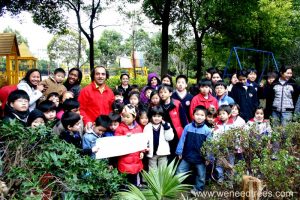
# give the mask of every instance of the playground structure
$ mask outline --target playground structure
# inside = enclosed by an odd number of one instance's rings
[[[1,71],[0,74],[0,86],[7,85],[14,85],[18,83],[21,78],[23,78],[27,70],[32,68],[36,68],[36,64],[37,58],[34,57],[25,43],[18,45],[16,37],[16,35],[11,33],[0,33],[0,57],[5,56],[6,58],[6,64],[5,71]]]
[[[257,72],[261,72],[261,73],[258,79],[258,83],[259,82],[263,79],[265,71],[271,71],[269,70],[270,66],[270,63],[273,67],[273,70],[279,71],[277,62],[273,53],[268,51],[261,50],[250,48],[233,47],[230,52],[229,58],[228,58],[226,66],[224,69],[223,79],[227,77],[229,77],[230,74],[228,73],[231,62],[232,57],[236,56],[235,57],[236,61],[236,65],[235,68],[239,67],[239,70],[243,70],[245,67],[245,65],[247,65],[245,61],[245,52],[253,52],[257,54],[259,54],[255,56],[260,56],[263,63],[262,68],[261,70],[256,68],[259,71]],[[238,51],[242,51],[243,52],[242,61],[240,58]],[[235,72],[237,72],[237,69],[235,69]]]

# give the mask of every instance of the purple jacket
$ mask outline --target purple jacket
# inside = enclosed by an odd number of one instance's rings
[[[146,103],[148,103],[148,100],[145,93],[147,91],[145,91],[148,86],[149,88],[149,86],[156,90],[157,90],[159,85],[160,85],[160,80],[157,74],[158,73],[153,72],[153,73],[148,74],[148,82],[147,86],[143,87],[143,88],[140,94],[140,101],[145,104]],[[155,87],[151,86],[151,82],[152,78],[155,78],[153,77],[157,78],[158,82],[158,83]]]

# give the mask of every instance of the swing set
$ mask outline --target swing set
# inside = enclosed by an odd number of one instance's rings
[[[272,66],[274,71],[275,69],[278,73],[279,72],[278,65],[273,53],[268,51],[261,50],[250,48],[233,47],[230,52],[229,58],[228,58],[226,66],[224,70],[223,79],[231,76],[229,75],[232,75],[228,73],[230,67],[231,61],[231,59],[234,59],[234,55],[236,61],[235,68],[235,72],[237,72],[237,65],[239,68],[239,70],[243,70],[246,66],[251,66],[251,63],[245,61],[245,52],[253,52],[261,59],[263,64],[261,70],[256,68],[259,71],[261,71],[261,73],[258,80],[258,84],[263,78],[265,73],[266,72],[270,71],[270,69]],[[241,62],[238,52],[242,50],[243,56],[242,54],[243,58]],[[246,58],[249,60],[249,57]]]

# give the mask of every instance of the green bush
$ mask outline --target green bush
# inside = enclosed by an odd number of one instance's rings
[[[124,178],[118,173],[116,169],[109,171],[107,161],[103,160],[94,160],[87,156],[82,156],[80,150],[73,145],[60,140],[57,135],[53,135],[51,129],[45,127],[41,127],[34,129],[25,128],[18,123],[13,122],[10,124],[1,124],[0,129],[1,134],[0,139],[4,144],[1,149],[4,153],[3,160],[3,166],[4,180],[10,189],[10,198],[23,199],[27,197],[39,199],[49,191],[52,197],[71,197],[74,199],[81,199],[102,198],[105,196],[109,196],[119,190],[119,186],[124,182]]]
[[[274,192],[281,191],[292,191],[294,192],[299,191],[300,185],[300,160],[299,153],[300,131],[300,122],[296,121],[291,123],[285,127],[274,127],[271,136],[262,136],[261,139],[257,139],[258,134],[253,128],[247,131],[239,129],[230,130],[225,133],[217,140],[212,140],[205,143],[202,152],[206,154],[212,153],[217,159],[222,157],[227,158],[229,153],[234,151],[238,144],[244,151],[243,155],[245,160],[239,161],[233,168],[234,176],[230,180],[234,182],[235,190],[238,191],[242,191],[241,185],[242,175],[247,174],[261,179],[266,186],[265,190]],[[276,143],[280,144],[280,148],[278,152],[274,154],[274,144]],[[296,198],[297,193],[294,193],[294,197]],[[285,137],[282,137],[284,133]]]

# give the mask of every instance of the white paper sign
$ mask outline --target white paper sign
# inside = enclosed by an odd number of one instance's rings
[[[96,140],[96,144],[95,144],[99,149],[97,153],[96,154],[96,159],[99,159],[112,157],[124,155],[140,151],[147,149],[148,140],[145,133],[140,133],[138,134],[134,134],[127,136],[117,136],[100,138]]]

